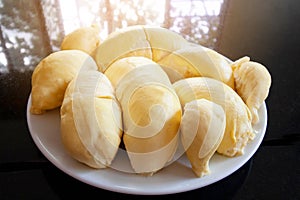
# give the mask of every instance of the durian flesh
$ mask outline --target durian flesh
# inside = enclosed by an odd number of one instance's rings
[[[210,49],[188,42],[178,34],[164,28],[147,26],[133,26],[117,31],[109,35],[107,39],[99,45],[99,31],[96,27],[80,28],[67,36],[62,44],[61,49],[79,49],[83,51],[66,50],[53,53],[39,63],[32,76],[32,103],[31,112],[36,115],[59,106],[63,103],[61,110],[61,123],[63,143],[70,154],[76,159],[94,168],[102,168],[110,165],[117,151],[124,123],[124,143],[133,168],[137,173],[152,174],[165,166],[167,162],[171,160],[177,148],[178,131],[181,120],[181,106],[186,108],[182,123],[183,142],[194,171],[197,176],[203,176],[209,172],[208,164],[216,146],[218,152],[227,156],[241,155],[248,141],[254,138],[251,122],[255,123],[259,120],[257,111],[268,95],[271,82],[271,78],[266,68],[258,63],[250,62],[249,58],[245,57],[231,64],[224,56]],[[193,122],[202,134],[196,134],[195,139],[190,146],[186,143]],[[224,119],[226,124],[223,138],[210,128],[209,124],[220,123],[219,129],[223,129]],[[101,74],[95,73],[96,68],[107,76],[111,83]],[[82,68],[95,70],[93,72],[84,72]],[[98,86],[92,91],[88,88],[93,85]],[[190,119],[197,118],[197,111],[200,116],[196,122]],[[224,118],[216,116],[222,116],[220,107],[225,114]],[[76,76],[81,69],[82,76]],[[82,87],[78,91],[78,81]],[[219,109],[208,110],[212,106]],[[92,55],[96,62],[88,55]],[[72,81],[75,76],[77,81]],[[86,74],[93,78],[87,78]],[[120,105],[123,110],[122,115]]]
[[[108,67],[113,63],[119,59],[126,57],[133,56],[142,56],[152,59],[152,53],[150,45],[146,37],[144,30],[142,26],[131,26],[114,32],[108,36],[109,37],[100,44],[93,53],[93,57],[96,62],[98,66],[98,71],[105,72]]]
[[[199,178],[210,173],[209,165],[209,161],[213,155],[216,151],[219,145],[222,140],[224,134],[226,123],[226,116],[223,108],[219,105],[205,99],[197,99],[199,100],[194,100],[185,104],[184,108],[184,112],[180,128],[181,130],[181,140],[185,150],[186,150],[186,154],[192,166],[194,172]]]
[[[178,134],[181,117],[181,108],[179,100],[167,76],[160,66],[149,59],[142,57],[129,57],[118,60],[114,63],[111,70],[113,71],[115,66],[123,65],[121,75],[118,73],[109,73],[108,78],[114,79],[113,74],[122,78],[116,80],[116,96],[121,105],[123,113],[123,120],[124,134],[123,139],[132,167],[136,173],[151,175],[164,167],[166,163],[172,159],[176,150],[178,143]]]
[[[217,151],[219,153],[230,157],[243,154],[245,146],[247,145],[248,141],[253,139],[255,135],[254,135],[251,123],[251,114],[248,108],[239,95],[231,88],[222,82],[214,79],[202,77],[196,77],[179,80],[173,84],[173,85],[183,107],[189,102],[193,100],[204,98],[222,106],[226,114],[226,127],[223,139],[218,148]]]
[[[116,99],[115,100],[114,90],[109,81],[103,74],[97,71],[83,71],[77,77],[72,80],[67,89],[61,109],[61,137],[64,146],[71,156],[80,162],[94,168],[103,168],[110,166],[118,150],[121,141],[122,129],[122,124],[121,109]]]
[[[199,76],[211,77],[224,82],[233,88],[234,86],[234,82],[231,68],[228,61],[221,55],[214,51],[199,45],[192,44],[188,42],[180,35],[174,32],[164,28],[148,26],[132,26],[127,28],[113,32],[94,52],[93,56],[98,66],[99,71],[106,72],[116,61],[125,57],[135,56],[142,56],[148,58],[161,65],[172,83],[180,79],[185,78]]]
[[[41,114],[48,110],[60,107],[61,106],[64,96],[65,91],[69,83],[77,74],[79,70],[96,70],[97,66],[94,60],[88,54],[83,52],[79,50],[64,50],[62,51],[54,52],[39,62],[33,73],[32,78],[32,88],[31,92],[32,102],[31,108],[30,110],[32,114]]]
[[[91,55],[96,48],[100,45],[100,35],[99,37],[100,30],[98,26],[97,25],[93,25],[89,27],[81,27],[70,33],[65,36],[61,44],[61,50],[73,50],[75,49],[80,50],[86,53]]]
[[[213,78],[221,81],[233,88],[234,88],[234,81],[231,67],[228,61],[221,55],[213,50],[203,47],[199,45],[187,45],[173,52],[159,60],[158,63],[167,71],[171,81],[172,82],[185,78],[194,77],[198,77],[200,76]]]
[[[141,71],[139,72],[145,74],[135,74],[133,77],[134,80],[136,76],[152,76],[153,73],[157,73],[154,71],[150,72],[146,70],[151,70],[151,66],[154,64],[153,61],[144,57],[127,57],[121,59],[116,62],[115,62],[106,70],[104,74],[109,78],[114,87],[116,87],[121,79],[129,72],[135,68],[138,67],[148,65],[150,66],[150,69],[148,68]],[[162,77],[159,77],[160,79],[165,80],[166,76]],[[159,71],[158,76],[162,73],[159,72],[162,71],[158,68]],[[157,70],[157,67],[153,67],[153,70]]]
[[[268,95],[271,84],[271,77],[266,67],[259,63],[251,61],[249,57],[244,57],[232,63],[232,67],[234,71],[234,75],[236,88],[237,93],[238,93],[247,105],[252,115],[252,123],[254,124],[259,121],[258,110]]]

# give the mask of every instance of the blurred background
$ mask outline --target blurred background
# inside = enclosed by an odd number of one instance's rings
[[[170,29],[179,33],[192,42],[199,43],[214,49],[216,44],[219,31],[219,26],[221,18],[220,14],[224,0],[153,0],[149,1],[129,0],[45,0],[18,1],[0,0],[1,21],[0,32],[1,41],[0,58],[1,63],[0,68],[0,72],[3,72],[18,68],[22,71],[27,69],[22,66],[23,64],[32,70],[41,57],[53,51],[59,50],[60,44],[65,34],[69,33],[80,27],[90,26],[95,23],[99,25],[101,30],[100,36],[103,41],[108,34],[120,28],[138,24],[148,24],[161,26]],[[20,55],[17,60],[11,58]],[[43,49],[35,47],[45,47]]]
[[[69,33],[80,27],[90,26],[92,24],[99,24],[101,31],[100,36],[102,41],[106,38],[108,34],[116,30],[127,26],[139,24],[158,25],[172,30],[179,33],[187,39],[192,42],[204,45],[211,48],[215,48],[218,42],[217,38],[220,33],[220,26],[222,19],[221,13],[227,1],[221,0],[153,0],[149,1],[131,0],[38,0],[0,0],[0,19],[1,23],[0,30],[0,81],[1,85],[0,92],[0,100],[2,105],[0,108],[1,116],[17,116],[23,112],[26,100],[28,100],[23,98],[28,96],[30,91],[30,82],[32,72],[40,60],[52,52],[60,50],[60,45],[64,36]]]
[[[5,116],[6,118],[19,116],[24,114],[27,98],[30,92],[31,85],[30,84],[32,72],[40,60],[54,51],[59,51],[63,37],[67,34],[80,27],[90,26],[92,24],[99,24],[101,31],[100,36],[102,41],[106,38],[108,34],[116,30],[127,26],[139,24],[158,25],[172,30],[179,33],[188,40],[195,43],[201,44],[214,49],[217,45],[221,27],[223,9],[226,7],[226,0],[153,0],[149,1],[131,0],[17,0],[0,0],[0,84],[0,100],[1,104],[0,111],[1,116]]]

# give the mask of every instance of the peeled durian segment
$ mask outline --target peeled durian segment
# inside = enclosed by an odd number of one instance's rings
[[[148,65],[141,65],[127,73],[118,83],[119,83],[116,88],[116,95],[118,99],[123,101],[127,103],[136,89],[140,87],[149,84],[147,85],[156,84],[160,84],[173,90],[172,85],[169,80],[167,75],[166,74],[161,68],[159,65],[155,64],[152,64]]]
[[[214,78],[223,82],[233,89],[235,88],[234,78],[232,69],[230,64],[232,63],[225,57],[221,54],[211,49],[207,48],[206,47],[206,51],[207,53],[214,65],[217,69],[219,73],[219,78]],[[202,68],[198,70],[201,71],[202,69]],[[213,78],[215,77],[210,77]]]
[[[129,72],[135,68],[138,67],[146,65],[151,65],[155,64],[153,61],[147,58],[142,57],[138,57],[132,56],[134,57],[126,57],[119,60],[115,62],[106,70],[104,74],[108,77],[114,87],[116,87],[120,80]],[[147,76],[151,75],[151,73],[147,74],[147,73],[142,74],[145,76]],[[144,70],[140,71],[143,72],[144,72]],[[158,67],[157,65],[156,69]],[[162,73],[157,73],[160,74]]]
[[[124,28],[116,31],[110,34],[107,39],[103,41],[101,45],[94,52],[93,56],[97,64],[100,71],[105,72],[106,70],[112,63],[121,58],[132,56],[143,56],[151,59],[156,62],[174,51],[182,48],[188,44],[184,38],[178,34],[170,30],[161,27],[136,25]]]
[[[31,93],[32,101],[31,109],[30,110],[32,114],[41,114],[47,110],[50,110],[61,106],[64,96],[65,91],[69,83],[76,75],[80,69],[89,70],[96,70],[97,66],[92,57],[82,51],[78,50],[64,50],[62,51],[55,52],[49,55],[40,62],[35,69],[32,76],[32,89]]]
[[[172,93],[171,97],[175,96],[178,104],[173,105],[175,106],[180,104],[176,94],[171,85],[167,76],[159,65],[151,61],[153,64],[140,65],[126,74],[120,81],[116,89],[116,95],[122,106],[123,111],[124,131],[128,134],[139,134],[131,136],[143,138],[153,136],[159,132],[163,127],[168,116],[162,114],[168,107],[164,108],[164,105],[160,105],[160,101],[164,103],[165,99],[155,95],[160,95],[163,97],[164,94]],[[139,102],[133,103],[135,99],[139,99]],[[166,113],[172,112],[172,110],[166,110]],[[171,103],[174,99],[170,98]],[[174,109],[172,105],[170,109]],[[137,126],[138,123],[141,126]],[[140,90],[145,90],[144,92]]]
[[[160,85],[147,85],[142,87],[141,87],[134,92],[128,103],[128,108],[123,111],[124,123],[124,130],[125,132],[123,138],[125,146],[133,168],[136,173],[152,174],[164,167],[166,163],[172,159],[177,148],[178,140],[178,133],[181,117],[181,107],[176,95],[167,87]]]
[[[114,89],[107,78],[101,73],[97,71],[85,71],[72,80],[67,89],[61,109],[61,135],[63,144],[66,149],[73,158],[93,168],[103,168],[110,166],[118,150],[122,134],[122,124],[121,109],[114,95]]]
[[[130,56],[143,56],[152,59],[152,53],[151,48],[144,31],[143,26],[137,26],[132,26],[118,30],[110,34],[107,39],[103,41],[95,51],[93,56],[98,66],[99,71],[103,72],[114,62],[119,59]]]
[[[164,57],[158,62],[165,70],[168,74],[172,83],[173,82],[185,78],[200,76],[213,78],[221,81],[233,88],[234,88],[234,80],[231,67],[229,63],[222,55],[218,53],[213,50],[203,47],[199,45],[191,45],[189,44],[180,49],[179,49]]]
[[[145,33],[148,41],[149,41],[152,51],[152,60],[156,62],[157,62],[172,52],[182,48],[187,45],[187,42],[182,36],[175,32],[165,28],[154,26],[144,26]]]
[[[94,50],[100,45],[100,39],[99,32],[100,34],[100,29],[97,25],[93,25],[89,27],[81,27],[66,35],[63,40],[61,46],[61,50],[70,50],[75,49],[83,51],[91,55]]]
[[[141,57],[136,57],[135,62],[131,62],[132,58],[129,57],[116,61],[115,66],[122,64],[130,66],[122,66],[129,69],[118,82],[116,88],[116,96],[121,105],[123,113],[123,122],[124,134],[123,139],[132,167],[136,173],[151,175],[165,166],[166,163],[172,159],[177,148],[178,142],[178,134],[181,117],[181,106],[178,98],[166,74],[159,65],[149,59]],[[131,67],[132,63],[137,67]],[[130,62],[124,62],[127,60]]]
[[[252,128],[251,121],[251,114],[248,108],[239,95],[231,88],[222,82],[214,79],[203,77],[195,77],[180,80],[174,83],[173,85],[183,107],[185,106],[185,104],[193,100],[198,99],[204,98],[222,106],[226,114],[226,127],[223,139],[218,148],[217,151],[221,154],[232,157],[238,155],[243,154],[244,148],[247,144],[249,140],[252,140],[255,136]]]
[[[209,60],[203,48],[199,47],[198,52],[194,52],[192,51],[197,49],[195,47],[191,48],[189,47],[185,47],[187,48],[180,49],[173,52],[172,52],[159,60],[158,62],[162,67],[168,75],[170,80],[172,83],[184,78],[194,77],[196,76],[200,76],[201,74],[195,65],[203,65],[203,63],[208,62],[209,62]],[[195,58],[193,64],[193,57]]]
[[[242,57],[232,63],[231,66],[233,70],[233,71],[239,66],[243,63],[245,62],[249,62],[250,61],[250,57],[246,56],[245,56],[243,57]]]
[[[232,64],[234,71],[234,75],[237,93],[238,93],[247,105],[252,115],[252,123],[254,124],[259,121],[258,110],[262,104],[269,94],[269,90],[271,86],[271,76],[266,67],[261,64],[256,62],[250,61],[249,57],[243,57]]]
[[[205,99],[197,99],[199,100],[194,100],[185,104],[183,117],[182,118],[180,129],[181,129],[181,140],[187,156],[192,166],[194,172],[199,178],[210,173],[209,161],[213,155],[216,151],[223,137],[226,125],[226,116],[223,108],[219,105]]]

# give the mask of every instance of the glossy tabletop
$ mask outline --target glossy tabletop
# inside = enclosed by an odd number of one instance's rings
[[[98,188],[84,183],[64,173],[50,162],[39,150],[33,141],[28,128],[26,114],[26,107],[31,88],[31,75],[38,62],[50,53],[59,50],[59,46],[64,35],[78,27],[87,25],[91,23],[98,23],[103,30],[100,37],[105,38],[107,34],[123,26],[138,24],[151,24],[160,25],[180,33],[188,40],[212,48],[233,60],[247,55],[253,60],[261,63],[266,66],[272,77],[272,84],[266,103],[268,115],[268,122],[265,136],[260,146],[251,159],[239,169],[232,174],[217,182],[199,189],[175,194],[154,196],[159,199],[296,199],[300,199],[299,178],[300,178],[299,159],[300,102],[299,65],[300,41],[300,1],[294,0],[213,0],[191,1],[176,0],[154,1],[150,3],[134,3],[134,1],[94,1],[78,0],[73,3],[67,1],[51,0],[47,1],[23,0],[17,1],[1,0],[0,5],[0,124],[0,199],[66,199],[72,197],[119,199],[153,199],[153,196],[132,195],[114,192]]]

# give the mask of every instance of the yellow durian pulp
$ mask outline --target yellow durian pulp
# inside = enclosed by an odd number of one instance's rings
[[[234,75],[236,88],[237,93],[238,93],[250,109],[252,116],[252,123],[254,124],[259,121],[258,110],[261,106],[267,97],[271,86],[271,76],[266,67],[259,63],[251,61],[249,57],[244,57],[232,63],[232,67],[234,71]]]
[[[231,88],[222,82],[214,79],[202,77],[196,77],[179,80],[173,84],[173,85],[183,107],[185,106],[185,104],[193,100],[203,98],[213,102],[222,106],[226,114],[226,127],[223,139],[219,146],[217,150],[219,153],[230,157],[243,154],[245,146],[247,145],[248,141],[253,139],[255,135],[252,128],[251,121],[252,120],[250,111],[239,95]]]
[[[61,50],[80,50],[90,55],[91,55],[96,48],[100,45],[100,35],[99,37],[100,30],[98,26],[94,25],[93,25],[89,27],[82,27],[77,29],[70,33],[65,36],[61,44]]]
[[[64,50],[62,51],[54,52],[41,60],[35,69],[32,76],[32,88],[31,93],[32,103],[30,111],[34,114],[41,114],[48,110],[50,110],[61,106],[64,96],[65,91],[69,83],[77,74],[81,70],[96,70],[97,66],[93,59],[88,54],[83,52],[79,50]]]
[[[110,166],[119,148],[122,134],[122,124],[121,109],[119,104],[115,98],[114,89],[108,79],[101,73],[97,71],[87,71],[82,73],[72,80],[67,89],[61,109],[60,113],[61,117],[61,137],[64,146],[71,156],[80,162],[85,164],[94,168],[104,168]]]
[[[194,172],[199,178],[210,173],[209,162],[211,158],[214,154],[223,138],[226,124],[226,116],[223,108],[219,105],[203,98],[201,99],[194,100],[185,104],[184,109],[184,113],[182,118],[181,127],[181,140],[187,156],[192,166]]]
[[[110,69],[105,72],[108,76],[113,81],[116,86],[116,96],[122,108],[124,133],[123,140],[132,166],[135,172],[138,173],[151,175],[165,166],[166,163],[172,159],[176,150],[178,142],[178,134],[181,117],[181,108],[179,100],[166,74],[158,64],[147,58],[143,57],[128,57],[119,60],[112,64]],[[115,79],[114,75],[118,76]]]

